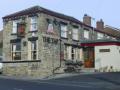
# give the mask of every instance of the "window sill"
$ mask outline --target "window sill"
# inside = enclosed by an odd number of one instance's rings
[[[29,33],[39,32],[37,31],[39,30],[34,30],[36,31],[29,31]]]
[[[66,37],[61,37],[61,39],[69,39]]]
[[[41,62],[41,60],[15,60],[13,61],[4,61],[1,63],[24,63],[37,62]]]
[[[17,35],[17,33],[13,33],[10,35]]]
[[[79,42],[79,40],[71,39],[74,41]]]

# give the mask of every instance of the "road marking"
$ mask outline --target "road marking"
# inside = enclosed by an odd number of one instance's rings
[[[17,88],[13,88],[13,90],[22,90],[24,89]]]
[[[53,80],[52,82],[56,82],[63,83],[67,83],[80,84],[103,84],[103,82],[82,82],[78,81],[80,82],[74,81],[67,81],[57,80]],[[44,82],[46,82],[45,80]],[[48,81],[50,82],[52,81]]]
[[[94,88],[92,87],[96,88],[96,87],[89,85],[79,85],[81,84],[78,85],[74,84],[70,83],[72,84],[68,83],[60,83],[56,82],[58,83],[54,82],[50,82],[44,81],[43,82],[39,81],[33,81],[41,84],[48,84],[55,85],[64,86],[77,87],[81,87]]]

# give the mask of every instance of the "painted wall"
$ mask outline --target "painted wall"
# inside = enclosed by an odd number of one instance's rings
[[[120,46],[112,45],[109,45],[105,46],[95,46],[95,69],[105,71],[111,71],[109,70],[119,71],[120,69]],[[100,52],[100,49],[110,49],[110,52]],[[111,67],[112,65],[112,69]]]

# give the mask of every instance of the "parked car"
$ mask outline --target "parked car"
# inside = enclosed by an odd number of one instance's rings
[[[0,56],[0,74],[2,74],[3,70],[3,65],[2,60],[3,62],[3,56]]]

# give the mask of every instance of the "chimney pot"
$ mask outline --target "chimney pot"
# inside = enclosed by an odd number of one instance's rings
[[[91,26],[91,17],[86,14],[84,14],[83,21],[84,24]]]
[[[97,21],[96,26],[97,29],[100,30],[104,30],[104,23],[102,19],[99,20],[101,21]]]

